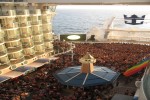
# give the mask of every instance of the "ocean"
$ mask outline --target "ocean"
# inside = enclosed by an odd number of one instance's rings
[[[52,22],[53,27],[53,31],[55,34],[59,34],[76,33],[85,33],[93,27],[102,27],[104,23],[107,19],[112,17],[113,16],[117,17],[118,18],[122,18],[123,20],[123,15],[126,14],[127,16],[131,16],[131,15],[135,14],[139,16],[145,15],[148,16],[150,15],[150,6],[124,6],[120,5],[118,6],[101,6],[97,8],[98,7],[93,8],[91,7],[84,9],[81,8],[83,7],[77,7],[77,10],[74,6],[74,8],[68,7],[68,9],[66,9],[64,5],[64,7],[56,7],[56,14]],[[85,8],[84,6],[83,8]]]

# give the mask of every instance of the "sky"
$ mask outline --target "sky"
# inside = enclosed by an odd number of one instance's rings
[[[139,6],[135,5],[59,5],[58,4],[57,9],[103,9],[110,10],[111,9],[112,10],[125,9],[129,9],[142,10],[140,11],[145,10],[149,10],[150,12],[150,6],[148,5],[143,5],[145,6],[137,5]]]

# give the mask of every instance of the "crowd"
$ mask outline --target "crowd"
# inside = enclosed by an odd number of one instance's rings
[[[93,65],[104,66],[105,66],[110,68],[121,73],[123,73],[127,68],[132,66],[138,62],[146,55],[150,53],[150,47],[148,46],[132,44],[106,43],[91,43],[93,44],[85,43],[77,43],[76,42],[74,50],[73,48],[74,54],[74,59],[72,63],[70,54],[66,54],[58,55],[59,59],[55,60],[52,60],[50,63],[43,66],[38,69],[34,72],[28,74],[24,76],[21,76],[12,80],[13,79],[4,82],[0,84],[0,100],[111,100],[112,96],[114,95],[113,88],[114,88],[113,84],[97,86],[84,88],[80,87],[68,87],[63,85],[56,80],[53,76],[53,74],[57,71],[70,66],[81,65],[80,61],[79,63],[79,58],[83,57],[86,53],[86,52],[90,52],[90,54],[94,56],[97,60],[96,64]],[[62,42],[57,41],[54,45],[61,46],[63,46],[66,51],[68,47],[69,49],[69,45]],[[133,96],[135,91],[133,91],[127,90],[129,91],[125,92],[127,95],[131,95]],[[141,78],[142,74],[140,72],[140,76],[135,75],[137,76],[131,77],[133,78],[137,78],[137,79]],[[130,79],[132,79],[130,78],[126,78],[121,75],[121,78]],[[26,96],[22,95],[26,93]]]

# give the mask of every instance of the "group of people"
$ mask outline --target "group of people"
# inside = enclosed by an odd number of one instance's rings
[[[0,99],[3,100],[25,100],[25,98],[29,100],[111,100],[112,96],[114,95],[113,88],[114,88],[113,84],[109,84],[103,85],[84,88],[82,87],[70,87],[63,85],[54,78],[53,74],[55,74],[55,72],[67,67],[74,66],[80,66],[81,64],[78,60],[85,55],[87,51],[88,52],[98,61],[93,65],[109,67],[110,68],[121,73],[122,73],[128,68],[132,66],[138,62],[146,55],[150,53],[150,46],[131,44],[107,43],[75,43],[75,47],[73,50],[74,55],[73,60],[72,62],[71,60],[72,58],[70,54],[65,54],[59,55],[57,60],[51,60],[50,63],[43,66],[39,68],[34,72],[28,74],[24,76],[17,77],[17,78],[6,81],[0,84]],[[66,42],[62,42],[56,41],[55,45],[59,46],[63,46],[65,50],[68,50],[69,46]],[[130,94],[133,96],[135,91],[132,91],[128,90],[128,94]],[[141,75],[133,78],[141,78],[142,74],[139,74]],[[122,75],[120,77],[124,78]],[[25,94],[27,95],[22,95]]]

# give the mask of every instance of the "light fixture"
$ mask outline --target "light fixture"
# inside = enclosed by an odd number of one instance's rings
[[[72,40],[76,40],[80,39],[80,36],[78,35],[71,35],[67,36],[67,39]]]

